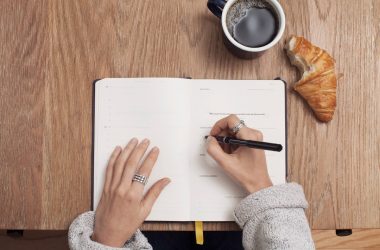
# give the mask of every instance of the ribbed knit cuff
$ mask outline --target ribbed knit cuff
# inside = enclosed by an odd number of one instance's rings
[[[89,249],[94,250],[105,250],[128,249],[152,249],[145,236],[144,236],[139,229],[125,244],[122,248],[110,247],[99,243],[92,240],[91,236],[93,232],[95,215],[95,211],[89,211],[80,215],[74,220],[70,226],[68,236],[69,243],[70,249],[78,249],[85,250]]]
[[[278,208],[301,208],[306,209],[308,205],[307,201],[306,201],[302,187],[298,184],[294,183],[290,183],[286,184],[278,185],[263,189],[251,194],[241,201],[235,209],[234,212],[234,216],[237,223],[242,229],[246,223],[250,218],[254,217],[258,217],[261,213],[269,209]]]

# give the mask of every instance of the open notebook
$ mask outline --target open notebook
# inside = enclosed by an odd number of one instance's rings
[[[233,210],[237,203],[247,195],[239,185],[235,184],[216,164],[210,164],[204,145],[204,136],[208,134],[213,124],[218,120],[230,114],[236,114],[249,126],[263,131],[265,141],[282,144],[285,148],[280,152],[266,152],[269,173],[274,184],[285,183],[286,175],[286,114],[285,83],[279,80],[205,80],[166,78],[110,78],[97,81],[95,85],[94,150],[93,208],[96,208],[102,191],[107,161],[115,146],[119,145],[124,146],[133,136],[139,139],[150,138],[152,146],[160,147],[160,155],[147,184],[146,190],[157,180],[163,177],[169,177],[172,181],[164,190],[154,206],[148,220],[165,221],[233,221]]]

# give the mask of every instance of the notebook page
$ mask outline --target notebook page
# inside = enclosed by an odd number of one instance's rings
[[[274,184],[280,184],[285,183],[286,175],[286,153],[285,109],[285,87],[283,81],[225,80],[192,80],[191,127],[190,133],[192,137],[191,141],[196,141],[191,149],[190,163],[191,181],[191,213],[192,220],[211,221],[233,221],[233,210],[240,200],[247,195],[239,185],[235,183],[215,164],[210,163],[204,145],[203,137],[209,134],[212,125],[218,120],[230,114],[237,114],[248,126],[263,131],[265,141],[282,144],[284,148],[281,152],[265,151],[269,174]]]
[[[187,172],[189,150],[187,141],[187,137],[190,123],[188,86],[183,83],[189,80],[183,79],[153,78],[129,78],[127,79],[104,79],[96,83],[95,129],[94,148],[94,209],[97,205],[102,191],[107,162],[112,151],[117,145],[125,146],[132,137],[137,137],[140,141],[144,138],[150,138],[152,147],[157,145],[160,149],[160,155],[147,184],[145,191],[160,178],[169,177],[172,181],[161,194],[154,206],[148,220],[189,220],[189,180]]]

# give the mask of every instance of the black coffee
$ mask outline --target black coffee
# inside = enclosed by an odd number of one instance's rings
[[[228,30],[234,39],[241,44],[250,47],[261,47],[271,42],[275,37],[278,31],[278,19],[271,5],[266,0],[239,0],[231,6],[227,14],[227,26]]]

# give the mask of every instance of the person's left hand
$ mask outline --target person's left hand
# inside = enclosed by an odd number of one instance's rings
[[[130,239],[144,221],[149,214],[153,205],[163,189],[170,181],[170,178],[164,178],[156,182],[148,191],[145,196],[143,194],[144,186],[141,182],[131,181],[136,172],[141,175],[148,177],[158,157],[159,150],[156,146],[151,150],[144,161],[139,166],[139,164],[148,148],[149,142],[146,138],[138,145],[138,140],[134,137],[123,150],[119,147],[116,147],[111,156],[107,167],[105,181],[102,196],[96,211],[95,219],[94,232],[91,238],[99,243],[113,247],[122,247],[126,241]]]

